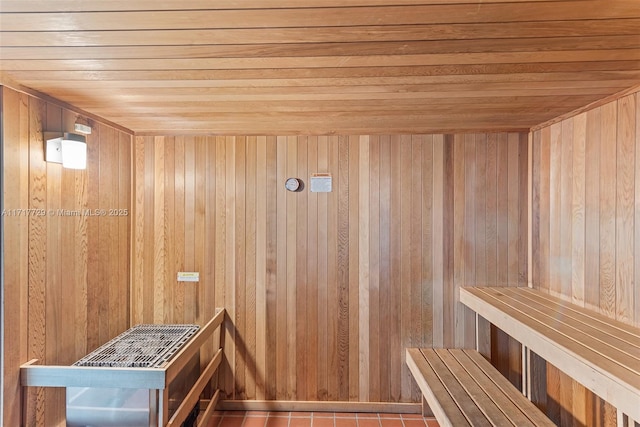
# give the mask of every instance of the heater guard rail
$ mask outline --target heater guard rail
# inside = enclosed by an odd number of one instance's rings
[[[179,374],[189,361],[222,325],[227,311],[223,308],[217,308],[215,316],[188,341],[174,357],[164,366],[160,368],[81,367],[73,366],[38,365],[38,359],[34,359],[22,365],[20,369],[21,383],[23,390],[23,408],[26,408],[26,387],[80,387],[149,389],[157,393],[158,403],[157,425],[163,427],[180,426],[187,418],[191,409],[198,401],[200,395],[215,373],[221,362],[223,353],[221,330],[218,338],[217,351],[169,420],[169,399],[168,386]],[[198,427],[206,426],[219,399],[220,393],[218,389],[197,422]]]

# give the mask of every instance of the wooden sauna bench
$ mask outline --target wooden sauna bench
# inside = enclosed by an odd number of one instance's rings
[[[640,422],[640,329],[615,320],[593,311],[530,288],[512,288],[470,287],[460,289],[460,301],[465,305],[521,343],[525,351],[532,351],[617,408],[619,421],[627,417]],[[522,371],[529,372],[528,365]]]
[[[544,414],[491,365],[481,354],[474,350],[453,349],[409,348],[406,352],[406,363],[420,388],[426,401],[440,426],[515,426],[522,427],[555,426]]]

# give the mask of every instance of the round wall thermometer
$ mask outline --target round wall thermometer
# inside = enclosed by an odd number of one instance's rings
[[[295,192],[302,190],[303,186],[302,182],[300,179],[296,178],[288,178],[285,183],[285,187],[288,191]]]

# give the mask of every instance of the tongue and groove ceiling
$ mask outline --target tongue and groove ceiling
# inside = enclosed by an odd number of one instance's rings
[[[482,0],[243,0],[0,0],[0,81],[29,88],[61,100],[141,134],[334,134],[417,133],[481,131],[521,131],[629,88],[640,84],[640,0]]]

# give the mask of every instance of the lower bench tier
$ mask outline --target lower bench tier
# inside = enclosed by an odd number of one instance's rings
[[[456,349],[408,348],[406,352],[406,362],[428,405],[441,426],[533,426],[556,426],[544,414],[504,377],[476,350]]]

